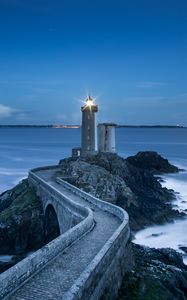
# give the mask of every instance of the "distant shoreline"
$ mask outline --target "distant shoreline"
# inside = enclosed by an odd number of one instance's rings
[[[52,125],[48,124],[50,125],[0,125],[0,128],[58,128],[73,129],[79,128],[82,126],[78,125],[60,125],[62,124],[56,125]]]
[[[117,128],[187,128],[186,126],[178,125],[118,125]]]
[[[55,128],[72,129],[78,129],[82,127],[79,125],[61,125],[63,124],[52,125],[48,124],[50,125],[0,125],[0,128]],[[175,128],[180,129],[187,128],[186,126],[178,125],[118,125],[115,127],[120,128],[172,128],[170,129]]]

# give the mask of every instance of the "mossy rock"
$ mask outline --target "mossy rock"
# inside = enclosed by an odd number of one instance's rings
[[[24,180],[11,191],[8,191],[10,198],[12,195],[12,200],[10,205],[0,213],[0,254],[18,254],[38,249],[43,245],[45,241],[44,230],[44,218],[43,214],[42,203],[36,193],[35,189],[28,184],[28,180]]]

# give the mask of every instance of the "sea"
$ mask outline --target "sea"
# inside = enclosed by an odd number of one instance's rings
[[[0,130],[0,193],[10,189],[27,176],[29,169],[36,167],[57,164],[60,159],[71,156],[71,148],[80,146],[81,136],[81,128],[70,129],[60,128],[1,128]],[[176,192],[176,200],[173,201],[173,209],[177,209],[187,214],[187,128],[116,128],[116,143],[117,153],[124,158],[135,154],[139,151],[156,151],[172,163],[185,170],[177,174],[168,174],[163,176],[163,181],[162,185]],[[183,253],[184,261],[187,264],[187,237],[186,233],[187,229],[187,216],[186,218],[174,221],[163,225],[157,225],[148,227],[136,233],[134,241],[135,243],[156,248],[169,247]],[[0,256],[0,261],[8,261],[12,257],[5,254],[4,256]]]

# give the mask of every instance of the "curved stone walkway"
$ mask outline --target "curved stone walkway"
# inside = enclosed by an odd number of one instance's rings
[[[61,253],[51,261],[38,273],[31,278],[21,287],[12,294],[5,298],[7,299],[18,300],[31,300],[62,299],[66,300],[66,293],[71,287],[75,281],[85,269],[119,226],[121,221],[113,215],[99,209],[92,204],[70,192],[54,181],[54,174],[55,170],[49,170],[47,171],[38,171],[36,174],[49,183],[63,194],[76,202],[91,208],[94,214],[95,225],[92,231],[84,236],[65,251]]]

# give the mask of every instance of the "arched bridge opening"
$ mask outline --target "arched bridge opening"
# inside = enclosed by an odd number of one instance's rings
[[[54,208],[51,204],[49,204],[46,209],[45,214],[45,230],[46,242],[50,242],[51,241],[60,235],[60,231],[59,224],[58,220],[57,215]]]

